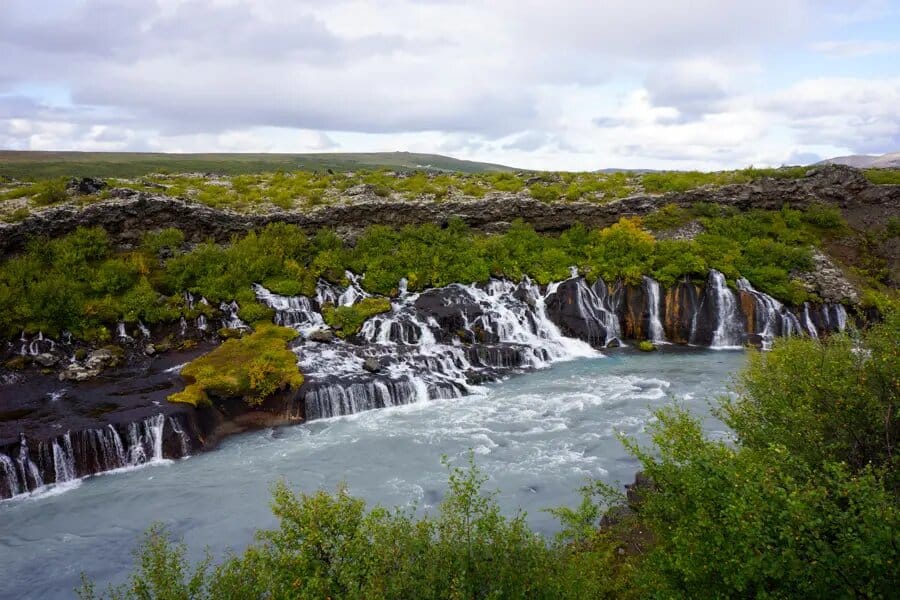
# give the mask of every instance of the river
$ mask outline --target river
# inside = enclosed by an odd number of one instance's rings
[[[131,554],[141,533],[154,521],[161,521],[188,543],[195,559],[207,545],[216,557],[228,548],[239,550],[251,542],[255,529],[276,525],[268,506],[270,483],[282,479],[299,490],[331,489],[344,480],[352,493],[382,506],[417,505],[421,511],[434,511],[446,488],[446,470],[440,462],[444,454],[455,464],[464,464],[470,448],[489,479],[486,489],[499,491],[498,500],[507,515],[525,509],[530,526],[549,536],[558,528],[555,519],[541,509],[578,502],[578,488],[590,477],[623,484],[631,481],[638,464],[622,448],[617,431],[643,439],[653,409],[676,400],[703,419],[706,430],[716,436],[725,435],[724,426],[709,414],[709,400],[725,393],[732,375],[743,366],[746,356],[743,351],[717,351],[666,347],[660,352],[611,351],[606,357],[580,358],[484,386],[478,393],[461,398],[423,402],[312,422],[306,425],[245,434],[227,439],[216,450],[178,461],[164,461],[132,470],[95,476],[62,489],[0,503],[0,598],[71,598],[82,571],[102,585],[123,581],[132,566]]]

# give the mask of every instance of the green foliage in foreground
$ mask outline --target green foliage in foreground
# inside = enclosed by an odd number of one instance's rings
[[[278,390],[289,388],[298,389],[303,382],[303,375],[298,371],[296,355],[285,345],[299,334],[293,329],[262,322],[258,324],[254,332],[239,338],[227,340],[218,347],[194,360],[183,368],[181,373],[188,383],[185,389],[169,396],[169,401],[186,403],[197,406],[210,403],[210,397],[229,398],[241,397],[250,405],[258,404]]]
[[[900,522],[894,445],[898,429],[898,377],[896,340],[900,334],[900,321],[893,312],[885,322],[862,334],[858,347],[839,335],[823,342],[795,339],[780,340],[772,352],[759,356],[742,375],[737,398],[721,400],[721,413],[735,433],[735,443],[705,437],[698,419],[675,407],[657,412],[649,448],[624,440],[652,481],[635,513],[611,527],[597,527],[606,502],[614,497],[607,486],[597,483],[586,486],[579,507],[553,509],[563,528],[555,541],[545,540],[530,532],[521,514],[511,518],[501,515],[495,497],[482,491],[486,478],[473,467],[450,471],[449,490],[437,514],[418,519],[408,511],[367,508],[341,488],[336,493],[294,494],[282,483],[274,487],[273,509],[280,522],[278,530],[259,532],[255,546],[214,566],[210,558],[193,567],[185,559],[185,546],[173,542],[163,528],[155,527],[147,534],[129,583],[106,594],[111,598],[367,598],[893,598],[900,581]],[[87,581],[80,591],[81,598],[96,598],[94,587]],[[823,381],[818,385],[809,372],[811,364]]]
[[[363,298],[352,306],[336,306],[326,303],[322,308],[322,314],[325,321],[341,337],[348,337],[357,334],[365,321],[375,315],[391,311],[391,304],[388,298],[377,297]]]
[[[34,239],[25,252],[0,264],[0,333],[5,337],[41,330],[55,335],[66,329],[81,338],[105,340],[116,321],[151,324],[211,312],[209,305],[186,306],[183,291],[203,295],[213,303],[236,300],[241,308],[240,317],[249,323],[268,318],[271,312],[257,302],[251,286],[257,282],[281,295],[313,294],[318,278],[341,283],[347,269],[365,276],[361,284],[372,294],[394,295],[400,278],[407,278],[411,291],[457,283],[483,282],[495,275],[517,280],[526,275],[543,284],[566,278],[573,264],[588,277],[639,283],[642,275],[651,275],[667,287],[682,277],[703,279],[711,268],[723,272],[730,281],[744,276],[757,288],[785,302],[798,303],[811,298],[790,273],[811,267],[810,248],[825,232],[845,227],[834,208],[815,205],[808,210],[754,211],[733,214],[713,205],[693,209],[665,208],[646,220],[657,228],[697,218],[706,229],[694,240],[656,240],[639,219],[623,219],[607,228],[590,230],[578,224],[558,236],[539,235],[526,223],[517,222],[503,235],[483,235],[454,220],[445,228],[431,224],[394,229],[383,226],[371,226],[349,248],[331,230],[321,230],[310,239],[298,227],[278,222],[222,245],[208,242],[183,252],[183,234],[174,228],[148,233],[138,250],[115,253],[103,229],[81,229],[59,240]],[[359,310],[339,317],[355,330]]]

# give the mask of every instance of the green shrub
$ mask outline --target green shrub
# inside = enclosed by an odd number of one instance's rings
[[[647,340],[641,340],[638,345],[638,349],[643,352],[651,352],[657,350],[657,348],[651,341]]]
[[[659,231],[677,228],[686,224],[691,220],[691,214],[687,210],[682,208],[675,204],[669,203],[654,212],[644,216],[642,219],[643,224],[651,230]]]
[[[845,227],[846,223],[839,208],[834,206],[818,203],[814,203],[808,206],[802,217],[805,222],[822,228],[833,229]]]
[[[863,171],[865,176],[871,183],[878,185],[900,185],[900,169],[867,169]]]
[[[351,306],[336,306],[326,303],[322,308],[322,314],[326,323],[335,330],[339,337],[348,337],[358,333],[364,322],[373,316],[387,312],[391,310],[391,304],[389,299],[385,298],[369,297],[361,300]]]
[[[54,179],[40,182],[36,184],[32,189],[34,195],[31,202],[37,206],[46,206],[65,202],[68,198],[65,179]]]

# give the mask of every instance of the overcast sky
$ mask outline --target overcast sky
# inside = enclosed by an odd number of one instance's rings
[[[584,170],[608,167],[700,169],[804,163],[839,154],[900,151],[900,0],[602,0],[369,0],[0,0],[0,149],[30,149],[195,152],[415,151],[440,153],[531,168]]]

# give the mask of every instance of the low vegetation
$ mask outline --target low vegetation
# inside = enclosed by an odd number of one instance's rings
[[[279,390],[300,388],[304,379],[297,366],[297,356],[285,345],[298,335],[295,330],[266,323],[258,323],[254,332],[239,338],[229,339],[208,353],[194,360],[183,368],[181,373],[188,383],[185,389],[169,396],[170,401],[190,404],[196,407],[210,403],[212,398],[242,398],[251,406],[258,404]]]
[[[872,183],[879,185],[900,185],[900,169],[866,169],[864,172],[867,179]]]
[[[552,510],[561,521],[559,535],[551,541],[530,531],[523,514],[503,516],[494,495],[485,492],[486,477],[475,468],[450,468],[448,491],[437,513],[418,517],[408,509],[369,508],[342,488],[330,493],[294,494],[284,482],[274,485],[272,506],[280,526],[258,534],[256,544],[215,564],[211,557],[193,566],[186,558],[187,549],[157,525],[147,533],[129,582],[100,595],[111,598],[498,598],[699,598],[724,597],[807,598],[892,598],[900,582],[900,511],[895,440],[900,436],[898,339],[900,323],[896,312],[889,312],[884,323],[868,329],[857,341],[838,335],[824,340],[780,339],[770,353],[757,355],[741,377],[736,396],[720,400],[718,412],[733,432],[733,440],[711,439],[702,432],[699,420],[677,408],[659,411],[647,446],[623,439],[651,482],[640,489],[640,501],[628,510],[609,486],[596,482],[585,486],[581,505]],[[610,503],[618,507],[614,523],[600,528],[599,521]],[[79,591],[81,598],[97,598],[94,585],[87,580]]]
[[[193,173],[171,174],[161,168],[156,172],[122,167],[119,178],[114,164],[89,173],[108,177],[111,186],[173,196],[215,207],[247,212],[267,211],[275,208],[285,210],[308,209],[319,205],[345,201],[361,194],[398,199],[427,199],[435,201],[465,197],[481,198],[490,193],[523,193],[545,202],[605,202],[640,193],[681,192],[700,187],[752,182],[764,177],[779,178],[800,178],[809,170],[804,167],[784,167],[776,169],[748,169],[718,172],[612,172],[516,172],[497,166],[445,159],[463,166],[452,170],[418,169],[408,160],[387,155],[382,164],[396,164],[393,168],[371,169],[373,163],[344,162],[334,169],[326,167],[328,158],[311,158],[302,170],[295,170],[300,157],[272,156],[270,169],[244,167],[264,164],[264,157],[227,160],[223,157],[222,167],[216,170],[213,159],[184,157],[184,166],[197,166]],[[109,197],[108,189],[89,196],[67,195],[64,178],[39,178],[34,181],[9,182],[0,188],[0,212],[6,220],[13,220],[12,211],[72,201],[87,203]],[[165,158],[149,156],[142,159],[148,165],[165,164]],[[18,200],[4,208],[3,201]],[[66,171],[71,175],[80,170]],[[885,177],[875,172],[873,177]],[[45,172],[38,168],[34,174]]]
[[[313,295],[318,278],[341,284],[347,270],[365,275],[362,284],[372,295],[393,296],[402,277],[413,291],[458,282],[486,282],[490,277],[531,278],[543,284],[567,278],[572,265],[588,277],[639,283],[642,275],[652,276],[667,286],[684,277],[702,280],[711,268],[723,272],[730,281],[744,276],[757,288],[791,304],[813,299],[792,274],[811,268],[811,247],[827,236],[842,234],[846,228],[837,210],[821,204],[798,210],[733,212],[716,205],[698,205],[690,209],[668,207],[644,219],[624,218],[604,230],[575,226],[557,236],[539,235],[528,224],[517,222],[503,235],[483,235],[454,220],[445,229],[431,224],[398,228],[371,226],[349,247],[332,231],[322,229],[311,239],[295,226],[278,222],[222,245],[209,242],[186,249],[181,231],[170,229],[148,233],[138,248],[123,252],[114,250],[104,229],[81,229],[59,239],[34,239],[23,253],[0,263],[0,334],[8,338],[24,332],[43,331],[55,336],[65,330],[84,340],[108,341],[117,322],[153,324],[213,315],[219,302],[237,301],[244,322],[270,319],[272,311],[257,302],[251,286],[256,282],[282,295]],[[344,333],[356,330],[363,319],[386,308],[384,300],[351,310],[333,309],[331,318]],[[703,227],[694,240],[657,239],[650,230],[662,230],[694,220]],[[205,297],[211,304],[185,302],[185,292]]]
[[[359,332],[364,322],[370,317],[391,311],[391,304],[389,298],[377,297],[369,297],[361,300],[351,306],[337,306],[327,303],[322,307],[322,314],[326,323],[333,328],[338,336],[344,338],[354,335]]]

